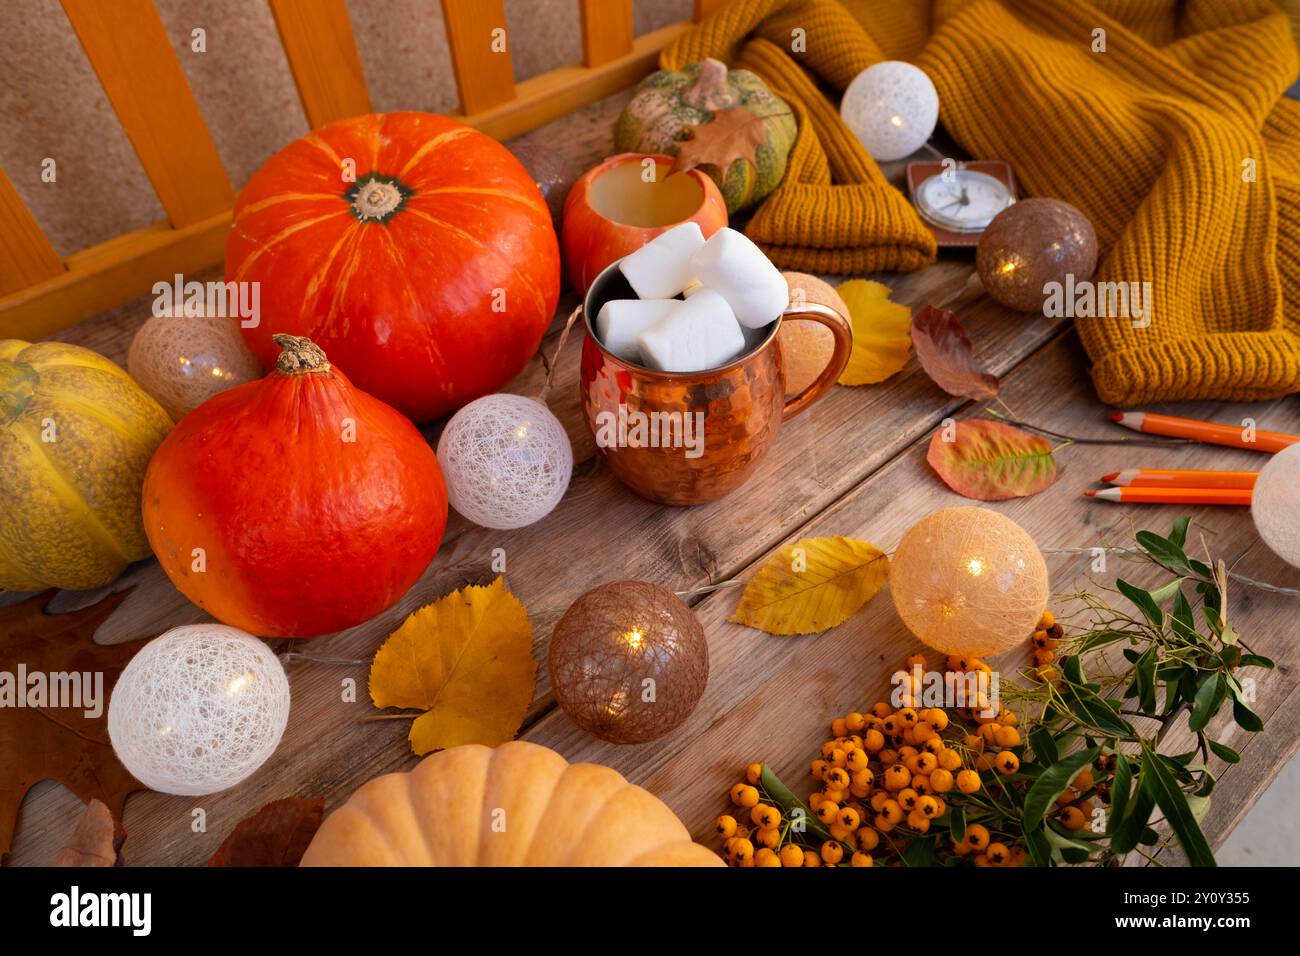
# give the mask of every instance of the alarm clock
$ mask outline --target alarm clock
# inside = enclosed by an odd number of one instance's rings
[[[979,236],[996,216],[1016,201],[1014,180],[1009,165],[1001,161],[975,161],[961,164],[948,159],[944,162],[917,162],[908,165],[907,176],[911,199],[918,212],[931,228],[940,246],[972,246],[977,244]]]

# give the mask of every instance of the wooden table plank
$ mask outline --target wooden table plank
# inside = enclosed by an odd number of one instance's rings
[[[574,342],[561,358],[553,406],[574,441],[577,465],[572,486],[557,511],[537,526],[514,532],[495,532],[470,526],[454,515],[442,552],[423,578],[395,608],[356,629],[310,642],[311,652],[352,659],[366,659],[408,612],[470,579],[486,579],[494,547],[506,548],[508,582],[527,607],[534,624],[537,658],[542,661],[552,626],[571,601],[602,580],[635,576],[681,590],[730,576],[818,512],[958,405],[937,392],[914,367],[888,385],[862,390],[838,389],[820,405],[789,424],[752,482],[720,503],[683,510],[662,508],[629,493],[593,456],[593,443],[579,417],[576,386],[578,350]],[[247,784],[198,803],[151,794],[132,796],[127,805],[126,826],[139,837],[133,858],[140,863],[199,863],[231,825],[272,797],[314,792],[336,802],[375,773],[411,765],[401,722],[356,723],[369,708],[365,695],[366,666],[295,664],[290,669],[295,711],[278,754]],[[101,630],[101,640],[149,635],[197,617],[151,562],[133,571],[141,585]],[[27,798],[13,854],[14,862],[37,862],[48,841],[28,839],[29,830],[55,829],[73,808],[64,789],[48,785]],[[971,333],[992,368],[1003,372],[1048,331],[1044,328],[1024,337],[990,309],[971,322]],[[196,804],[209,809],[210,835],[190,834],[189,809]],[[339,703],[339,681],[348,676],[358,682],[361,703]],[[538,362],[511,389],[535,393],[543,378]],[[551,705],[544,668],[531,714],[536,718]],[[868,422],[861,445],[842,440]],[[899,285],[926,289],[914,279]]]
[[[576,467],[572,484],[558,510],[538,525],[509,533],[473,527],[454,514],[443,547],[429,570],[396,607],[355,629],[309,642],[311,653],[365,660],[409,612],[469,580],[487,580],[494,547],[506,549],[508,583],[528,609],[534,628],[536,657],[542,661],[553,624],[573,600],[600,581],[633,576],[682,590],[731,576],[860,481],[961,404],[939,393],[914,365],[887,385],[863,389],[836,388],[827,399],[784,427],[776,445],[751,482],[722,501],[689,509],[664,508],[633,495],[599,462],[577,405],[578,343],[573,341],[561,358],[551,405],[574,442]],[[314,792],[336,802],[372,775],[413,762],[401,740],[402,722],[357,725],[357,718],[368,711],[365,666],[295,664],[290,669],[294,708],[289,730],[276,756],[247,784],[198,803],[210,810],[212,848],[227,828],[273,795]],[[128,799],[126,828],[140,836],[134,859],[143,863],[194,863],[208,844],[189,833],[189,801],[149,794]],[[177,594],[153,561],[131,571],[138,588],[99,631],[100,641],[148,636],[199,617]],[[1046,324],[1024,336],[993,308],[972,311],[971,333],[991,369],[1004,372],[1051,331]],[[47,786],[25,802],[13,853],[14,862],[37,862],[27,839],[28,827],[46,828],[71,810],[64,790]],[[545,376],[538,360],[510,388],[535,395]],[[917,276],[899,282],[906,301],[922,301],[932,288]],[[537,718],[552,705],[544,667],[529,718]],[[930,281],[958,287],[966,280],[960,265],[934,271]],[[346,676],[358,681],[360,704],[338,702],[338,681]],[[93,598],[79,593],[56,606],[66,611]],[[842,440],[868,422],[861,444]]]
[[[698,710],[683,727],[663,741],[636,747],[618,747],[590,739],[558,711],[546,716],[525,737],[555,748],[569,758],[611,765],[665,799],[701,841],[709,840],[712,818],[725,807],[725,792],[748,761],[766,760],[801,794],[808,791],[807,767],[827,733],[830,719],[887,697],[887,677],[910,653],[926,650],[902,626],[885,592],[840,628],[815,637],[776,637],[726,622],[739,595],[722,591],[700,603],[698,612],[709,635],[713,678]],[[1065,471],[1056,485],[1036,497],[988,505],[1022,523],[1044,549],[1087,548],[1104,544],[1129,545],[1134,529],[1166,531],[1179,510],[1086,502],[1079,493],[1105,471],[1147,463],[1202,468],[1253,468],[1262,460],[1255,453],[1202,446],[1167,450],[1075,445],[1059,453]],[[933,509],[971,503],[942,486],[924,460],[929,434],[804,527],[791,530],[780,544],[808,535],[842,534],[864,538],[891,552],[908,526]],[[1003,398],[1012,409],[1049,427],[1071,433],[1106,434],[1105,411],[1079,374],[1083,355],[1072,335],[1059,339],[1003,380]],[[1272,716],[1296,690],[1300,652],[1294,641],[1295,598],[1233,587],[1234,622],[1253,648],[1279,662],[1277,672],[1256,671],[1262,712]],[[1253,781],[1269,779],[1295,748],[1294,718],[1285,718],[1250,741],[1251,764],[1226,770],[1221,792],[1235,794],[1206,824],[1212,841],[1221,842],[1235,820],[1237,786],[1250,793]],[[1300,587],[1300,574],[1259,549],[1247,509],[1201,507],[1190,511],[1218,554],[1231,564],[1247,550],[1259,557],[1258,578]],[[1300,428],[1300,408],[1289,402],[1271,406],[1198,404],[1179,406],[1186,414],[1231,422],[1249,413],[1284,431]],[[1055,591],[1073,591],[1076,578],[1087,573],[1091,555],[1048,555]],[[997,660],[1005,672],[1030,661],[1027,648]],[[1112,557],[1106,582],[1120,572],[1132,576],[1132,566]],[[1228,731],[1223,738],[1232,747],[1248,734]]]

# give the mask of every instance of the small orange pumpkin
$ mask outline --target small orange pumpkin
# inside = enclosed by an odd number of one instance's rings
[[[185,416],[156,451],[145,473],[142,495],[145,531],[164,571],[185,596],[222,622],[260,636],[308,638],[354,626],[390,608],[416,582],[436,554],[447,522],[447,496],[437,457],[419,431],[399,412],[354,386],[309,339],[277,333],[275,340],[282,351],[275,368],[265,378],[219,393]]]

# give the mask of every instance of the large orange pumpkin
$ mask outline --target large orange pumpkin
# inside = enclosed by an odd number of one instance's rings
[[[158,448],[145,473],[143,492],[144,529],[164,570],[183,594],[222,622],[264,637],[311,637],[356,625],[389,608],[415,583],[436,553],[447,522],[447,497],[436,455],[416,428],[398,412],[355,387],[306,339],[277,335],[283,351],[269,376],[218,394],[187,415]]]
[[[277,358],[272,334],[283,332],[312,338],[356,385],[418,421],[433,418],[499,388],[520,371],[535,352],[557,306],[560,276],[558,243],[546,202],[522,164],[499,142],[447,117],[415,112],[364,115],[330,123],[289,145],[266,162],[240,192],[226,249],[226,280],[260,283],[259,322],[243,330],[250,347],[267,367]]]
[[[666,866],[715,867],[723,865],[717,854],[692,841],[685,826],[662,801],[609,768],[591,764],[570,764],[553,750],[531,743],[514,740],[492,749],[479,745],[457,746],[428,757],[408,773],[390,773],[369,781],[323,822],[302,859],[301,866]]]

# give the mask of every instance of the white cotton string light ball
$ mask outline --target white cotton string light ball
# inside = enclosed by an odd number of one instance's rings
[[[894,604],[905,625],[925,644],[949,655],[980,657],[1000,653],[1029,639],[1046,606],[1049,585],[1046,565],[1038,546],[1023,528],[997,512],[976,506],[937,510],[923,518],[905,533],[890,563],[890,586]]]
[[[523,396],[503,393],[487,395],[463,407],[449,421],[438,442],[437,455],[442,469],[451,506],[465,518],[483,527],[505,530],[531,525],[552,511],[568,488],[573,466],[572,446],[561,423],[541,401]]]
[[[272,755],[284,732],[290,705],[289,686],[281,664],[264,642],[236,628],[215,624],[175,627],[143,647],[124,668],[112,692],[108,717],[109,735],[116,754],[130,773],[152,790],[177,795],[205,795],[224,790],[246,779]]]
[[[841,118],[875,160],[886,162],[901,159],[921,148],[934,132],[939,117],[939,99],[933,83],[925,72],[912,64],[901,61],[883,61],[859,73],[845,91],[841,104]]]
[[[1273,456],[1261,469],[1252,492],[1251,513],[1259,535],[1276,555],[1293,566],[1300,567],[1300,444],[1294,444]]]
[[[223,317],[165,316],[151,317],[135,334],[128,353],[128,372],[176,421],[219,392],[262,377],[261,366],[243,341],[234,319]]]

